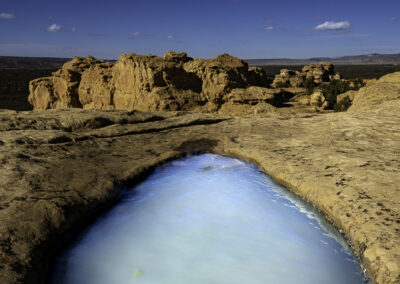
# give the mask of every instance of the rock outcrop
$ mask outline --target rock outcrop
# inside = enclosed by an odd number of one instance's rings
[[[268,86],[268,82],[265,72],[260,68],[248,67],[247,63],[237,58],[224,54],[210,60],[189,58],[185,52],[178,53],[169,51],[162,58],[152,55],[145,56],[133,54],[123,54],[118,61],[114,63],[97,60],[92,57],[81,58],[75,56],[72,61],[65,63],[61,69],[54,73],[51,77],[41,78],[31,81],[29,101],[36,110],[71,108],[100,109],[118,109],[150,111],[180,110],[203,111],[201,112],[217,111],[224,103],[229,103],[230,94],[238,89],[242,92],[253,85],[264,88]],[[256,93],[262,96],[257,97],[257,101],[264,103],[270,102],[271,90],[266,90]],[[267,97],[263,97],[263,93],[267,93]]]
[[[320,84],[324,82],[329,82],[333,80],[337,80],[341,79],[340,74],[334,71],[334,64],[327,62],[322,62],[320,63],[314,63],[303,67],[302,72],[285,69],[281,70],[280,74],[276,75],[274,80],[271,86],[278,87],[302,87],[307,79],[311,79],[316,84]]]
[[[365,110],[363,111],[373,110],[378,107],[383,108],[389,108],[393,107],[400,102],[400,71],[395,73],[389,74],[382,77],[377,81],[362,88],[353,95],[354,97],[352,104],[348,111],[358,111]]]

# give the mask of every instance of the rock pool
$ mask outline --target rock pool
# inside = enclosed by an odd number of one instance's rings
[[[307,283],[344,284],[367,283],[359,265],[343,238],[312,206],[306,203],[275,182],[253,165],[236,159],[213,154],[203,154],[174,161],[159,168],[143,182],[130,191],[125,193],[120,202],[84,231],[73,244],[56,259],[50,278],[52,283],[70,284],[155,283]]]

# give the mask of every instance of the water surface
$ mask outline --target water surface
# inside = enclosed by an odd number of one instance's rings
[[[85,231],[72,246],[57,258],[53,271],[52,283],[88,284],[163,283],[238,283],[242,284],[263,283],[351,284],[365,283],[360,267],[341,235],[307,204],[276,183],[256,167],[240,160],[212,154],[204,154],[175,161],[161,167],[146,180],[124,195],[120,202]]]

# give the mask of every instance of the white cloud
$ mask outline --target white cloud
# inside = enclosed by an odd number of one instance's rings
[[[143,32],[132,32],[134,33],[130,33],[129,36],[131,38],[136,38],[144,36],[148,36],[148,34]]]
[[[336,22],[334,21],[327,21],[315,27],[314,30],[342,30],[349,29],[351,28],[351,24],[347,21]]]
[[[14,14],[6,13],[0,13],[0,19],[11,19],[15,18],[15,15]]]
[[[166,38],[167,40],[171,40],[175,38],[174,36],[170,35],[169,34]]]
[[[60,32],[61,30],[61,25],[54,24],[50,25],[47,29],[47,32]]]
[[[268,26],[264,28],[264,30],[269,31],[271,31],[275,29],[276,28],[272,26]]]

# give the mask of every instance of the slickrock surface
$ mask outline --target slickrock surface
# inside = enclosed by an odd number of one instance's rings
[[[215,152],[239,157],[256,163],[267,173],[296,193],[310,201],[345,233],[369,274],[375,283],[400,283],[400,98],[394,98],[400,87],[393,83],[386,90],[391,93],[377,92],[371,100],[367,94],[383,81],[366,87],[356,95],[354,109],[345,113],[311,114],[287,114],[271,113],[266,117],[237,118],[212,114],[198,114],[178,112],[165,112],[149,113],[108,110],[101,111],[76,109],[29,112],[0,111],[0,283],[43,283],[49,258],[56,252],[61,240],[65,240],[89,220],[114,202],[123,189],[139,181],[153,168],[163,162],[196,152]],[[371,108],[358,107],[356,102],[363,99],[374,104]],[[398,73],[382,79],[391,81]]]

